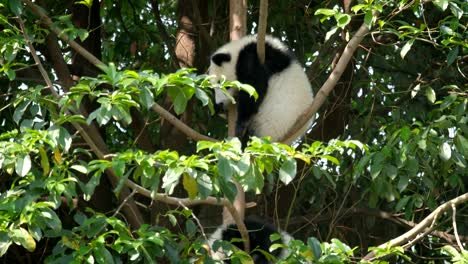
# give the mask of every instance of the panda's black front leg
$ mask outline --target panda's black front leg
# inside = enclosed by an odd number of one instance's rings
[[[238,117],[237,115],[236,130],[236,136],[240,138],[243,146],[246,144],[252,131],[249,131],[249,125],[251,117],[255,115],[258,111],[258,105],[254,98],[245,92],[240,92],[237,99],[237,111]]]

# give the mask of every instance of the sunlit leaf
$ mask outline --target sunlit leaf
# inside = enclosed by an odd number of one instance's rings
[[[440,147],[440,149],[439,156],[445,161],[449,160],[451,158],[452,154],[450,145],[446,142],[444,142]]]
[[[183,176],[183,186],[184,188],[187,192],[190,199],[195,199],[196,196],[198,192],[198,188],[197,181],[193,178],[189,176],[189,175],[185,173]]]
[[[24,154],[20,156],[19,156],[16,162],[15,168],[15,172],[21,177],[25,176],[30,170],[31,168],[31,160],[29,155],[28,154]]]
[[[426,90],[426,96],[428,100],[432,103],[434,103],[436,100],[436,95],[434,91],[431,87],[427,87]]]
[[[405,44],[402,48],[400,52],[400,55],[402,59],[403,59],[411,48],[414,43],[414,39],[412,39],[405,43]]]
[[[287,185],[295,178],[297,171],[297,164],[295,159],[288,157],[282,165],[279,171],[279,179],[286,185]]]

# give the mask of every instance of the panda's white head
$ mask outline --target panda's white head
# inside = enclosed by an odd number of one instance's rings
[[[231,81],[238,80],[236,70],[236,66],[238,63],[239,53],[249,44],[257,42],[257,35],[249,35],[237,40],[227,43],[214,52],[211,58],[209,69],[209,74],[214,75],[219,79],[224,75],[227,81]],[[265,39],[266,43],[273,48],[284,52],[288,52],[288,47],[278,39],[271,36],[267,35]]]
[[[257,35],[249,35],[237,40],[225,44],[215,51],[211,57],[208,73],[214,76],[213,81],[217,82],[223,78],[227,81],[232,81],[239,80],[237,71],[240,70],[237,68],[239,61],[239,54],[245,49],[247,45],[257,42]],[[271,36],[267,35],[264,41],[272,48],[285,53],[289,52],[288,47],[278,39]],[[218,90],[215,90],[215,100],[217,104],[224,103],[229,101],[225,94]],[[238,91],[234,89],[230,89],[229,93],[232,97]],[[246,59],[251,59],[251,57],[247,57]],[[247,69],[243,68],[242,70],[246,71]]]
[[[218,80],[224,76],[227,81],[232,81],[237,80],[236,67],[240,51],[248,44],[256,41],[256,36],[247,36],[235,41],[232,41],[224,45],[215,51],[211,57],[209,71],[209,75],[215,75]]]

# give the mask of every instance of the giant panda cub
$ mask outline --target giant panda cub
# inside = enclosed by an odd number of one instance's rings
[[[251,250],[250,254],[254,263],[257,264],[267,264],[271,263],[263,252],[266,252],[274,257],[275,259],[280,260],[285,258],[290,254],[287,250],[281,247],[274,250],[275,251],[270,252],[270,247],[274,244],[281,244],[288,245],[293,238],[287,233],[283,231],[278,231],[273,225],[267,224],[255,219],[246,219],[244,222],[249,234],[250,246]],[[210,237],[208,243],[211,249],[213,249],[213,243],[217,240],[222,240],[230,242],[239,249],[244,250],[244,245],[241,239],[241,235],[236,225],[234,224],[227,225],[220,225],[217,229]],[[212,254],[213,259],[230,263],[223,251],[220,249]],[[281,240],[277,241],[271,242],[270,235],[274,234],[278,232],[281,236]]]
[[[278,39],[270,36],[266,36],[265,43],[265,64],[261,64],[258,58],[256,48],[256,36],[252,35],[228,43],[221,47],[212,55],[209,69],[209,73],[220,79],[224,75],[227,81],[236,81],[254,86],[259,96],[256,100],[245,92],[238,93],[232,89],[228,91],[236,99],[238,115],[236,126],[236,135],[245,143],[250,135],[261,137],[270,136],[272,141],[281,140],[295,123],[297,119],[313,101],[313,93],[307,77],[297,59],[287,46]],[[215,90],[216,103],[227,103],[228,97],[220,91]],[[311,125],[313,118],[294,135],[294,140],[302,136]],[[293,142],[283,142],[288,144]]]

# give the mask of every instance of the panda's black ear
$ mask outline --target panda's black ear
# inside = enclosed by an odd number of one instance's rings
[[[221,66],[223,62],[230,62],[231,60],[231,55],[227,53],[217,53],[212,56],[211,59],[216,65]]]

